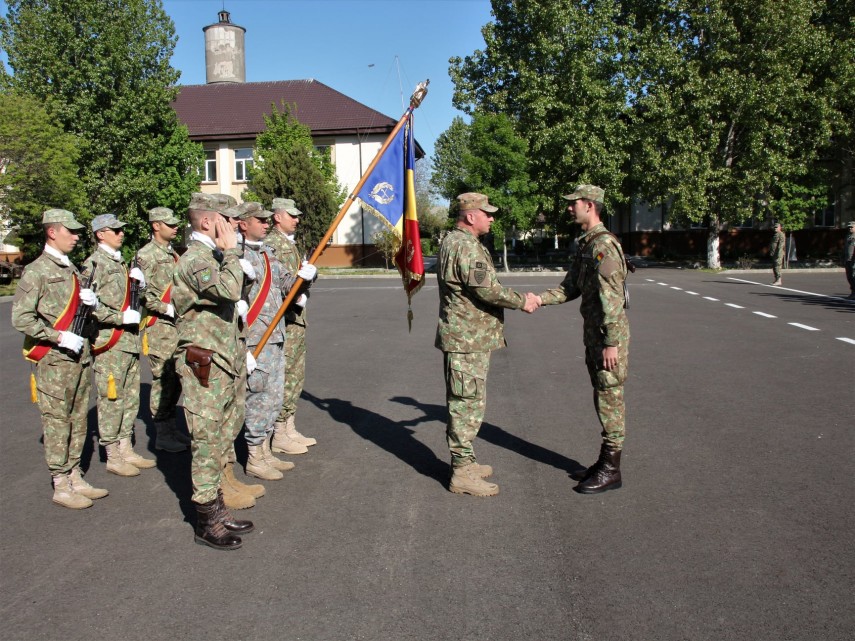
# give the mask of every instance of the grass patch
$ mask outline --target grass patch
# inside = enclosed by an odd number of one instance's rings
[[[7,284],[0,284],[0,296],[9,296],[14,295],[15,291],[18,281],[18,279],[14,279],[11,283]]]

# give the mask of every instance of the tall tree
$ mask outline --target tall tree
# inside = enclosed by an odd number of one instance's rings
[[[86,189],[88,211],[93,215],[114,210],[128,221],[126,245],[129,251],[145,241],[148,231],[144,211],[159,204],[183,211],[199,182],[198,168],[203,158],[201,146],[192,143],[170,104],[175,97],[179,73],[169,63],[176,41],[173,23],[165,13],[160,0],[66,0],[57,3],[40,0],[11,0],[7,17],[0,22],[0,36],[14,74],[11,79],[13,87],[44,102],[49,113],[79,140],[78,173]]]
[[[44,211],[51,208],[64,208],[79,214],[85,200],[85,192],[77,174],[78,145],[76,137],[65,132],[48,114],[40,102],[31,97],[0,90],[0,191],[3,195],[0,204],[23,240],[22,250],[28,262],[40,252],[43,240],[41,220]]]
[[[448,200],[452,200],[459,194],[467,191],[466,182],[466,173],[462,163],[468,145],[469,127],[462,117],[456,116],[448,128],[438,136],[434,146],[434,155],[431,160],[433,168],[431,179],[432,186],[440,196]]]

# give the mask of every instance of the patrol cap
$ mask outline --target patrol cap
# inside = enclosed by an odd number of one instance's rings
[[[297,208],[294,200],[286,198],[274,198],[272,202],[272,210],[275,212],[281,210],[286,211],[290,216],[298,217],[302,215],[302,211]]]
[[[265,210],[259,202],[245,202],[232,209],[238,213],[237,218],[241,220],[246,220],[250,218],[254,218],[265,219],[270,217],[272,213]]]
[[[91,222],[92,231],[95,232],[105,229],[118,229],[126,225],[126,223],[118,220],[114,212],[95,216]]]
[[[215,212],[219,211],[217,201],[212,195],[200,192],[194,192],[191,197],[190,203],[188,207],[189,210],[211,211]]]
[[[484,194],[472,192],[467,192],[457,196],[456,199],[460,211],[473,210],[479,209],[487,213],[494,213],[498,211],[498,208],[489,204],[488,197]]]
[[[228,194],[217,193],[211,195],[215,200],[217,206],[216,211],[223,213],[225,209],[236,207],[238,203],[236,199]]]
[[[180,219],[175,216],[172,209],[165,207],[156,207],[148,210],[148,218],[149,222],[162,222],[168,225],[176,225],[180,223]]]
[[[604,190],[598,186],[587,184],[580,184],[575,189],[573,193],[561,196],[565,199],[572,201],[583,199],[602,204],[604,204]]]
[[[73,213],[67,210],[61,209],[48,209],[43,214],[42,224],[59,223],[70,230],[75,230],[84,229],[86,226],[78,222],[75,218]]]

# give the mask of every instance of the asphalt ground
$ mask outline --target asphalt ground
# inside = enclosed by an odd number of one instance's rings
[[[20,357],[21,336],[10,327],[11,303],[0,303],[0,346],[4,359],[0,440],[0,564],[0,635],[3,639],[416,640],[850,640],[855,629],[852,601],[855,553],[853,433],[855,410],[855,304],[842,300],[848,291],[842,272],[785,273],[783,288],[769,287],[769,273],[727,274],[647,268],[631,275],[631,351],[623,489],[593,496],[575,494],[569,473],[595,460],[600,439],[584,362],[578,302],[506,317],[507,348],[493,354],[486,420],[475,446],[480,461],[494,466],[500,495],[481,499],[449,493],[441,353],[432,346],[438,305],[434,276],[414,299],[412,333],[407,332],[405,297],[397,279],[320,279],[309,303],[308,377],[297,425],[319,441],[280,482],[267,482],[267,494],[254,509],[238,513],[257,524],[238,552],[220,552],[193,543],[188,455],[154,452],[148,411],[143,410],[137,449],[156,455],[158,467],[129,480],[106,473],[103,454],[90,438],[83,465],[92,484],[110,489],[110,496],[79,512],[55,506],[42,453],[38,410],[29,400],[29,367]],[[540,291],[559,282],[560,273],[503,277],[516,289]],[[141,396],[146,409],[150,378],[145,364]]]

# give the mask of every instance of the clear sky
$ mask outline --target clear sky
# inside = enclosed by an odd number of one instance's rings
[[[163,0],[164,8],[174,22],[179,39],[171,63],[182,72],[181,84],[202,84],[206,82],[203,27],[218,22],[218,12],[224,8],[231,13],[231,22],[246,28],[246,78],[248,82],[313,78],[397,120],[403,113],[402,99],[407,100],[418,82],[430,78],[429,94],[416,113],[415,136],[430,156],[437,136],[447,129],[457,112],[451,105],[453,86],[448,75],[448,58],[468,55],[484,45],[480,28],[491,20],[489,0]],[[6,2],[0,2],[0,10],[6,14]]]

